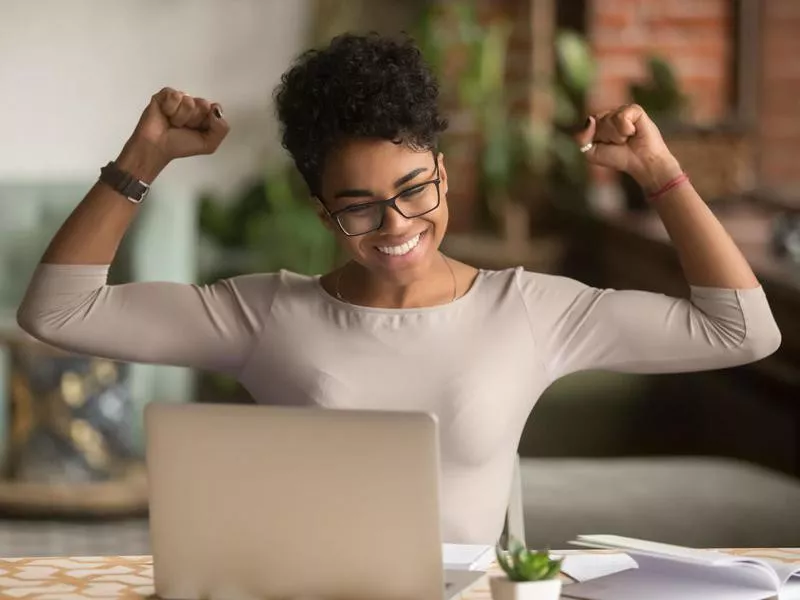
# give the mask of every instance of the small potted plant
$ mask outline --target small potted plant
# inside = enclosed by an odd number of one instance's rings
[[[509,550],[503,550],[499,544],[496,548],[497,561],[507,576],[494,577],[490,579],[491,592],[493,600],[556,600],[560,597],[562,582],[559,577],[563,559],[552,559],[547,550],[533,551],[529,550],[518,541],[512,538],[509,542]]]

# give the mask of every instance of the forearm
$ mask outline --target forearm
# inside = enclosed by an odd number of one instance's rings
[[[745,258],[725,229],[693,187],[690,182],[684,182],[653,201],[653,206],[658,213],[676,249],[687,282],[693,286],[712,287],[732,289],[746,289],[758,287],[759,282]],[[647,175],[639,178],[639,183],[646,190],[651,192],[658,189],[673,178],[682,172],[676,160],[671,158],[663,164],[655,165]]]
[[[106,184],[97,182],[64,223],[51,241],[42,258],[42,263],[100,265],[112,263],[121,242],[137,213],[139,205],[132,202]],[[141,143],[128,142],[116,161],[118,166],[143,181],[151,183],[163,168],[165,164],[156,154]]]

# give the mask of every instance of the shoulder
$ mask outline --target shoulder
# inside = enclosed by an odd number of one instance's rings
[[[219,280],[210,287],[227,290],[242,305],[266,307],[271,306],[278,296],[288,295],[294,297],[308,296],[316,292],[317,281],[316,277],[301,274],[286,270],[273,272],[245,274]]]
[[[490,288],[503,288],[514,287],[524,295],[535,294],[575,294],[591,288],[577,280],[565,276],[529,271],[520,266],[498,270],[482,270],[483,278]]]
[[[551,313],[561,313],[573,306],[582,298],[590,299],[601,291],[570,277],[530,271],[519,266],[507,269],[483,271],[484,293],[493,295],[504,294],[508,297],[516,296],[531,310],[541,317]]]
[[[283,269],[275,272],[253,273],[239,275],[219,280],[218,283],[223,283],[232,287],[243,290],[248,290],[263,291],[269,288],[294,287],[308,285],[315,281],[315,277],[301,274]]]

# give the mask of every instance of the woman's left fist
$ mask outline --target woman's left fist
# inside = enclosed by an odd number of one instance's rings
[[[635,104],[631,104],[588,118],[586,128],[576,135],[576,140],[590,163],[628,173],[648,192],[653,192],[681,173],[681,167],[668,149],[658,128],[641,107]]]

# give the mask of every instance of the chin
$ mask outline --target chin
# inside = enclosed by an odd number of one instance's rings
[[[427,267],[438,251],[438,245],[433,226],[414,233],[409,233],[401,239],[390,239],[377,237],[365,242],[359,250],[364,264],[372,270],[380,271],[395,277],[408,277]]]

